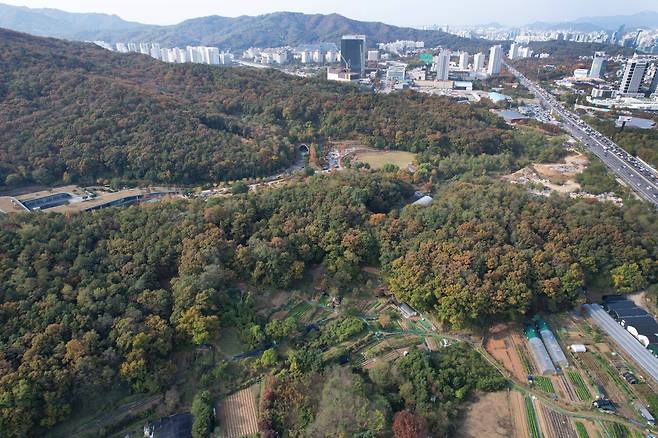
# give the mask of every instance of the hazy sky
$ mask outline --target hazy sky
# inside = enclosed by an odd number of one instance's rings
[[[658,0],[444,0],[333,0],[329,1],[307,0],[92,0],[0,0],[1,3],[34,7],[45,7],[61,9],[72,12],[100,12],[116,14],[127,20],[156,24],[173,24],[189,18],[210,15],[234,16],[243,15],[255,15],[277,11],[292,11],[310,13],[338,13],[357,20],[379,21],[399,25],[452,24],[477,24],[495,21],[504,24],[518,25],[536,21],[564,21],[586,16],[630,14],[648,10],[658,10]]]

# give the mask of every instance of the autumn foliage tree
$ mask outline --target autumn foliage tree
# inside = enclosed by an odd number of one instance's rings
[[[411,412],[408,410],[403,410],[395,413],[392,427],[395,438],[426,438],[428,435],[428,431],[427,424],[424,418]]]

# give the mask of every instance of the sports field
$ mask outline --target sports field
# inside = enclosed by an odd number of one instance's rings
[[[365,151],[355,153],[354,161],[368,163],[372,169],[379,169],[388,163],[398,166],[401,169],[405,169],[416,160],[416,154],[404,151]]]

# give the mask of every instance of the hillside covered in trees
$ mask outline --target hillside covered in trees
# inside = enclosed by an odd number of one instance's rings
[[[268,175],[289,166],[296,159],[296,145],[300,142],[319,142],[331,139],[360,138],[378,147],[406,148],[416,152],[429,149],[472,154],[505,152],[514,149],[509,130],[500,119],[483,108],[474,108],[444,99],[415,94],[377,95],[327,81],[296,78],[277,72],[251,69],[165,64],[145,56],[113,54],[92,45],[46,39],[0,30],[0,164],[0,187],[34,183],[50,185],[72,182],[93,182],[100,178],[150,182],[190,184]]]
[[[656,281],[658,223],[638,202],[622,209],[612,205],[561,197],[537,198],[519,188],[487,180],[480,183],[457,182],[442,186],[430,208],[403,207],[413,190],[407,182],[385,172],[347,171],[343,175],[313,177],[282,188],[209,201],[179,201],[69,216],[45,214],[5,216],[0,221],[0,428],[11,436],[28,436],[64,420],[91,395],[124,381],[138,392],[165,389],[177,371],[171,355],[182,348],[221,339],[227,327],[240,327],[249,338],[258,322],[247,303],[257,296],[243,296],[236,287],[241,283],[254,286],[254,291],[269,287],[287,290],[312,266],[321,266],[341,294],[348,294],[352,285],[362,282],[362,267],[380,264],[393,294],[455,326],[484,326],[493,321],[518,320],[535,311],[568,309],[580,300],[581,286],[606,280],[621,292],[634,291]],[[320,336],[298,347],[308,355],[295,359],[298,372],[324,369],[317,349],[342,338],[337,335]],[[447,420],[424,415],[430,423],[444,429]],[[321,330],[348,330],[331,324]],[[318,428],[327,420],[316,417]],[[405,406],[423,406],[419,400]]]
[[[535,160],[555,160],[565,153],[560,135],[548,137],[531,126],[511,129],[483,106],[470,106],[412,93],[378,96],[324,81],[295,78],[269,71],[166,65],[142,56],[119,56],[91,46],[41,39],[2,30],[0,44],[0,172],[6,187],[32,182],[46,184],[102,178],[189,183],[265,174],[287,166],[295,157],[297,143],[356,136],[373,146],[418,152],[414,174],[389,166],[375,172],[359,166],[329,175],[297,176],[282,186],[203,200],[165,200],[160,203],[68,215],[45,213],[0,216],[0,432],[9,437],[44,436],[110,391],[161,394],[186,377],[205,389],[194,398],[195,429],[208,430],[212,398],[226,382],[267,376],[260,404],[259,430],[263,436],[383,436],[408,431],[449,437],[461,404],[475,392],[501,390],[507,383],[464,342],[432,353],[411,349],[408,355],[367,371],[348,363],[350,355],[339,346],[379,321],[366,321],[348,305],[321,324],[301,327],[292,318],[269,320],[254,308],[270,291],[289,299],[296,287],[309,288],[308,278],[322,272],[321,291],[349,303],[375,276],[395,297],[437,317],[447,327],[466,327],[477,332],[498,321],[520,321],[536,313],[568,310],[583,300],[583,288],[594,285],[628,293],[658,284],[658,223],[654,212],[637,200],[625,199],[623,206],[561,196],[541,197],[492,177]],[[263,354],[246,360],[223,361],[202,372],[184,359],[234,338]],[[420,185],[435,198],[427,209],[409,205]]]

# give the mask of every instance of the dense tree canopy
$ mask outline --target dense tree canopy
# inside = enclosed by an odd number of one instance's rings
[[[291,164],[296,158],[296,143],[335,139],[358,138],[378,147],[400,148],[416,151],[431,149],[474,155],[505,152],[514,149],[509,130],[499,118],[485,110],[452,102],[448,99],[412,93],[385,95],[362,92],[353,86],[294,77],[272,70],[165,64],[144,56],[114,54],[92,45],[51,40],[0,30],[0,162],[0,185],[13,186],[34,182],[47,185],[117,178],[122,180],[187,184],[228,180],[271,174]]]
[[[390,215],[380,232],[381,262],[387,268],[389,285],[398,298],[422,309],[434,309],[443,320],[455,324],[484,324],[497,319],[519,319],[531,310],[542,309],[558,310],[572,305],[578,300],[582,286],[598,277],[612,277],[619,291],[637,290],[648,282],[656,282],[658,250],[655,218],[649,213],[640,214],[644,223],[629,221],[629,214],[612,205],[593,202],[571,202],[557,196],[544,200],[501,184],[484,191],[481,185],[460,183],[446,186],[438,196],[438,201],[426,209],[406,208],[399,217]]]
[[[76,404],[93,393],[120,380],[129,383],[135,391],[156,391],[169,381],[176,369],[169,357],[179,346],[203,343],[222,335],[223,325],[235,324],[240,298],[234,292],[237,281],[285,289],[298,280],[309,266],[321,264],[336,285],[349,285],[361,276],[361,266],[381,263],[392,293],[421,309],[436,311],[440,318],[454,324],[479,324],[502,319],[518,319],[531,310],[555,310],[569,307],[579,300],[581,285],[604,279],[624,293],[656,282],[657,228],[654,216],[636,202],[622,209],[609,204],[555,197],[547,199],[527,194],[520,188],[494,183],[452,183],[437,192],[432,207],[402,207],[411,197],[411,187],[390,174],[365,171],[315,177],[281,188],[205,202],[181,201],[68,216],[53,214],[12,215],[0,218],[0,399],[0,427],[13,435],[26,436],[35,426],[49,427],[67,417]],[[318,369],[316,349],[350,337],[364,329],[363,321],[349,316],[331,321],[293,360],[301,370]],[[253,334],[256,345],[267,335],[275,339],[297,330],[285,320]]]

